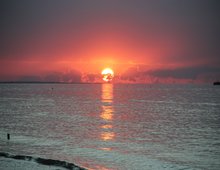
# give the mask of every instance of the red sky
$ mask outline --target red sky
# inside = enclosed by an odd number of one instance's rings
[[[183,1],[167,0],[149,1],[133,0],[109,1],[97,0],[91,1],[87,0],[65,1],[30,1],[26,0],[16,1],[3,1],[1,3],[1,25],[3,25],[0,31],[1,38],[0,57],[0,81],[31,80],[42,80],[46,81],[48,77],[52,80],[56,80],[63,79],[60,81],[95,81],[99,80],[99,75],[103,68],[110,67],[115,71],[116,77],[115,81],[120,82],[144,82],[148,83],[163,82],[210,82],[220,79],[220,52],[219,48],[220,42],[220,30],[219,11],[220,3],[216,0],[204,1],[206,0],[189,0]],[[88,79],[86,75],[93,76],[93,78]]]

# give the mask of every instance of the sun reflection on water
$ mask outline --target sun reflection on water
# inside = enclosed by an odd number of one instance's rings
[[[105,141],[109,140],[113,140],[115,136],[115,133],[113,132],[102,132],[101,137],[101,139]]]
[[[113,99],[113,84],[102,84],[102,94],[101,98],[102,104],[102,112],[100,113],[100,117],[103,121],[105,124],[100,127],[102,131],[100,136],[101,140],[105,141],[112,140],[115,138],[115,133],[113,131],[113,123],[112,125],[114,118],[114,110],[112,105]],[[110,148],[109,149],[110,151]]]
[[[101,128],[106,129],[111,129],[113,126],[110,124],[104,124],[106,125],[102,125]]]
[[[102,106],[103,111],[100,116],[103,120],[110,121],[113,119],[113,110],[112,106]]]

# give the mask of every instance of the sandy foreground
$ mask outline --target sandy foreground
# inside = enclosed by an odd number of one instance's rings
[[[58,167],[54,166],[42,165],[35,162],[23,160],[17,160],[9,158],[4,158],[0,157],[0,170],[66,170],[66,168]]]

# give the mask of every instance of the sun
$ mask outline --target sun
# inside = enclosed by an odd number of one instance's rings
[[[107,82],[111,82],[114,76],[114,71],[110,68],[104,68],[106,69],[102,70],[101,75],[102,73],[103,79],[106,83]]]

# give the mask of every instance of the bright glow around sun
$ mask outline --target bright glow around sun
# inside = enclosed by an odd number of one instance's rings
[[[105,68],[101,73],[103,77],[103,80],[106,82],[111,82],[114,76],[114,73],[112,69],[110,68]]]

